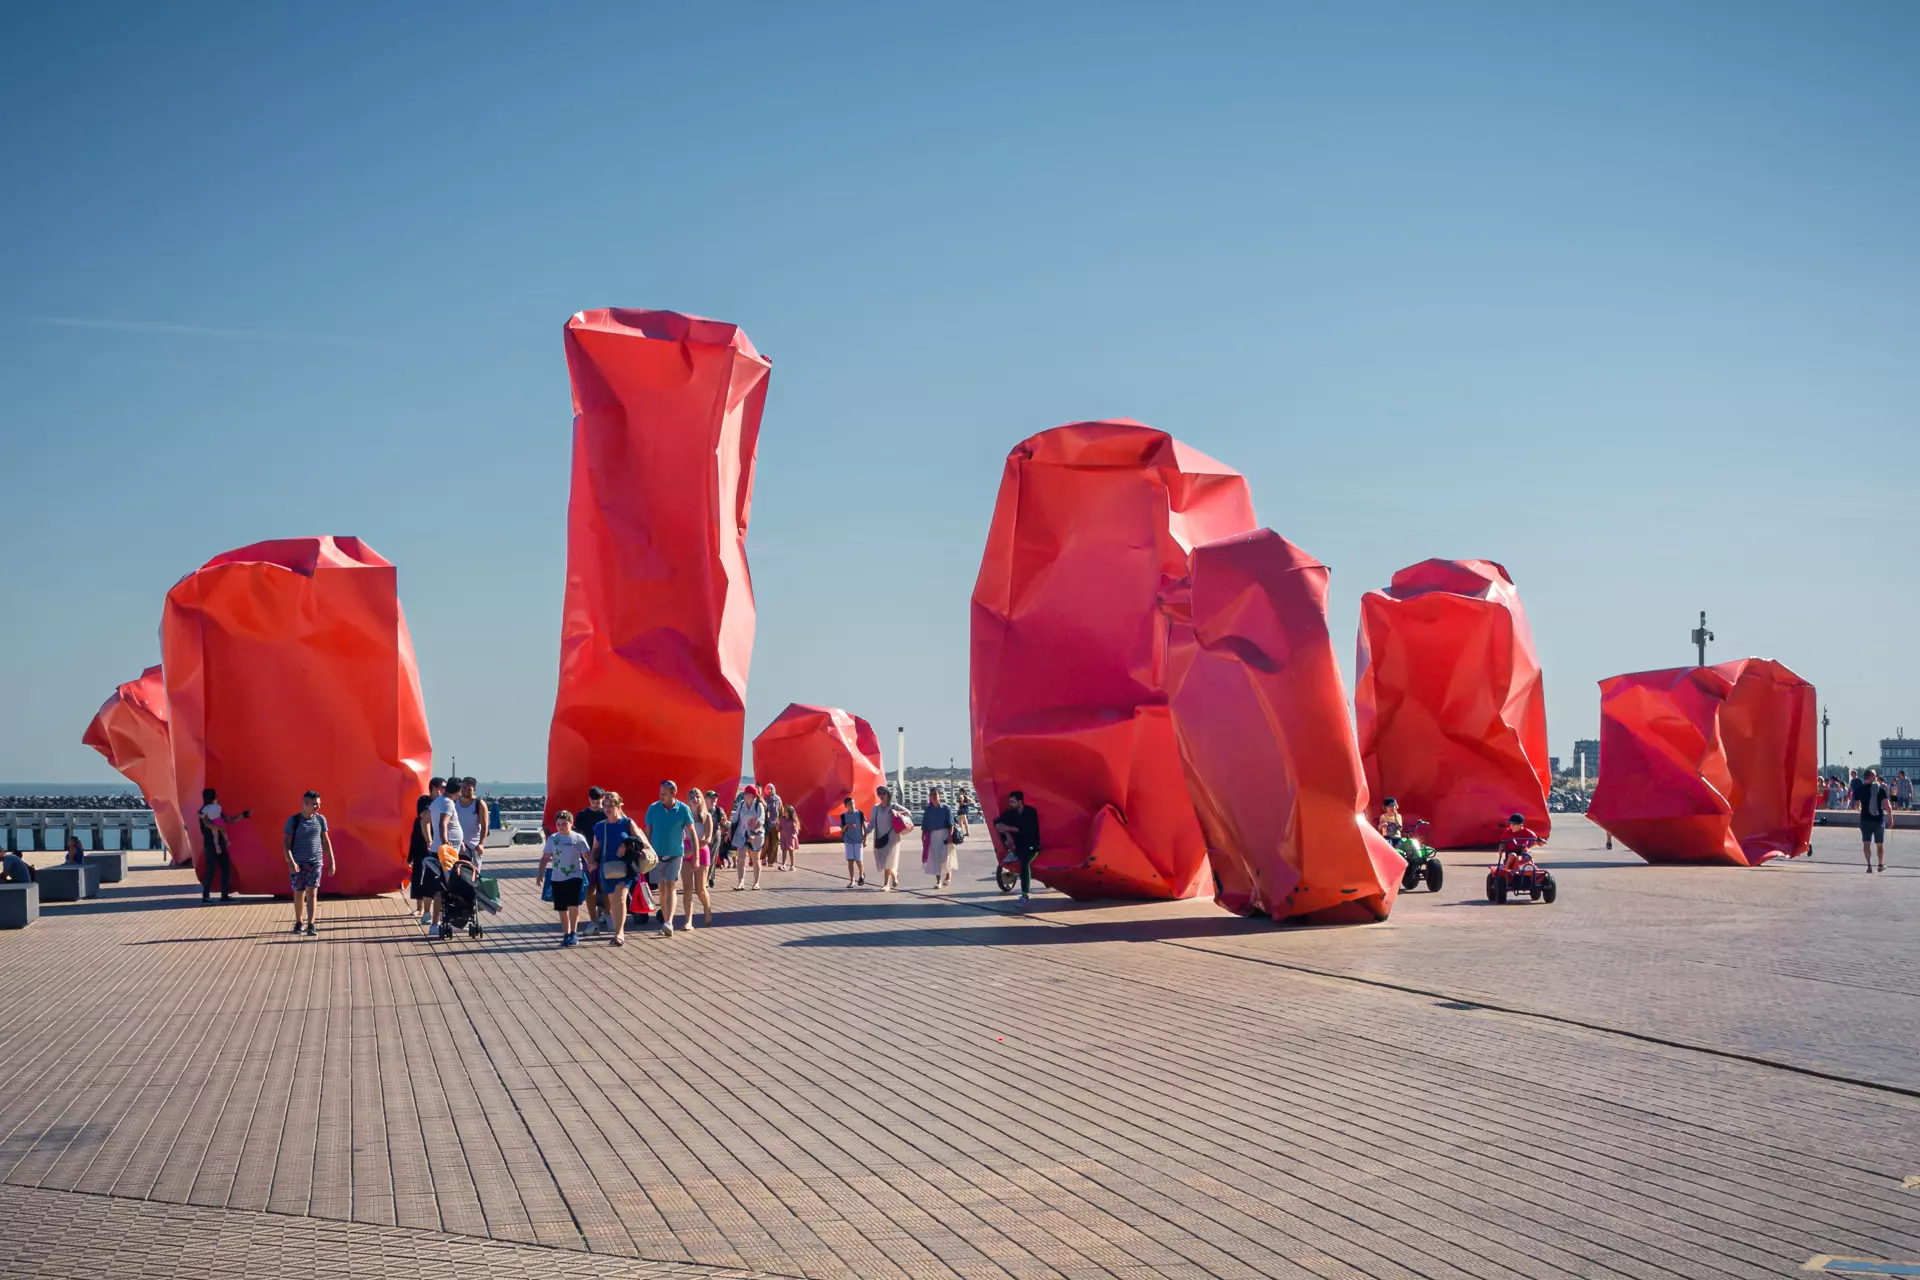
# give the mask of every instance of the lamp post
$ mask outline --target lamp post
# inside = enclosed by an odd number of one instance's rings
[[[1821,723],[1822,733],[1822,751],[1821,756],[1823,774],[1830,766],[1830,757],[1829,753],[1830,739],[1830,707],[1823,707]]]
[[[897,765],[898,773],[896,790],[902,803],[904,803],[906,791],[904,736],[904,726],[897,726]]]

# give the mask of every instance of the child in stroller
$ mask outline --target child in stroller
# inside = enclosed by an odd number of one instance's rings
[[[452,938],[456,929],[465,928],[470,938],[480,938],[485,934],[478,918],[478,910],[484,910],[491,914],[501,910],[494,878],[481,876],[470,859],[463,853],[444,875],[442,890],[442,908],[439,935],[443,940]]]

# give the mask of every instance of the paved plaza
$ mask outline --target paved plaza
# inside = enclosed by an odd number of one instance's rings
[[[507,903],[483,941],[428,942],[397,898],[322,902],[319,939],[291,937],[284,903],[201,906],[191,878],[140,855],[127,880],[0,939],[7,997],[0,1019],[0,1277],[431,1276],[1719,1277],[1792,1275],[1814,1255],[1920,1259],[1920,1047],[1920,832],[1896,832],[1887,874],[1865,875],[1851,832],[1821,830],[1814,861],[1754,870],[1647,868],[1571,817],[1543,855],[1563,885],[1557,905],[1486,905],[1476,855],[1452,854],[1445,892],[1408,894],[1380,927],[1288,930],[1224,915],[1208,904],[1078,905],[1047,895],[1025,916],[993,889],[979,845],[967,846],[960,892],[933,894],[914,866],[900,895],[840,888],[837,849],[811,848],[759,893],[716,890],[716,928],[559,951],[526,846],[492,851]]]

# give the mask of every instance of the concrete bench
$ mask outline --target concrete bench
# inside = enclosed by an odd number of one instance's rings
[[[39,918],[40,896],[39,884],[32,882],[22,883],[0,883],[0,929],[24,928]]]
[[[128,865],[128,851],[100,851],[90,852],[85,855],[86,864],[90,866],[97,865],[100,869],[100,880],[104,883],[113,883],[122,881],[125,877]]]
[[[42,902],[65,902],[97,897],[99,891],[100,869],[97,865],[64,863],[36,868],[35,874]]]

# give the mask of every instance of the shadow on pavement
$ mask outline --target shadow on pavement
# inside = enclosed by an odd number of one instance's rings
[[[1167,918],[1121,922],[1094,922],[1047,928],[1031,928],[1029,922],[1011,919],[1005,924],[922,930],[894,930],[826,934],[785,941],[784,947],[891,947],[944,945],[1003,946],[1041,946],[1111,942],[1161,942],[1221,938],[1298,931],[1274,924],[1271,920],[1224,915],[1204,918]]]

